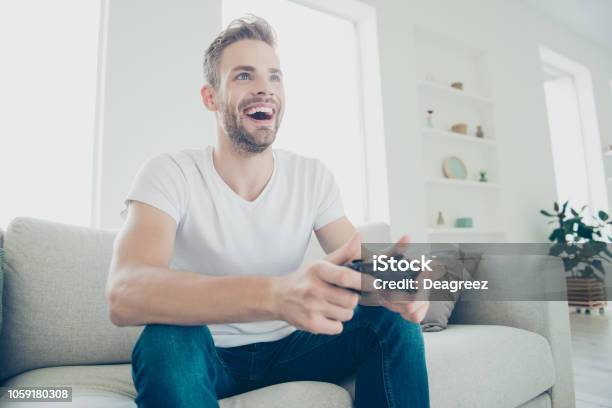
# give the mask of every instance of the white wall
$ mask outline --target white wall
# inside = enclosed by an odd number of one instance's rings
[[[201,105],[199,90],[203,83],[202,59],[205,49],[221,28],[221,2],[214,1],[183,0],[179,3],[166,0],[108,0],[107,50],[105,60],[103,110],[101,114],[102,133],[100,140],[102,148],[99,185],[99,227],[116,229],[123,223],[118,214],[123,207],[123,200],[140,165],[150,157],[163,152],[172,152],[187,148],[195,148],[215,142],[214,119]]]
[[[608,84],[612,76],[612,55],[514,0],[467,0],[456,2],[451,0],[407,1],[366,0],[377,9],[385,131],[386,140],[392,232],[396,236],[405,231],[411,233],[414,241],[425,241],[426,215],[423,184],[423,163],[416,95],[414,25],[445,35],[487,52],[495,110],[496,134],[499,141],[501,178],[503,186],[504,211],[499,216],[503,218],[508,241],[544,241],[549,227],[538,210],[549,206],[556,197],[554,176],[538,47],[544,45],[591,69],[601,134],[608,137],[601,145],[612,143],[612,97]],[[201,56],[206,46],[221,27],[221,0],[201,1],[183,0],[178,8],[176,2],[133,0],[129,2],[110,0],[109,29],[105,99],[101,193],[101,227],[115,228],[121,223],[118,214],[123,198],[139,165],[153,154],[213,143],[212,118],[201,106],[198,95],[201,79]]]
[[[416,93],[414,25],[448,36],[487,53],[495,108],[496,135],[499,141],[501,178],[503,186],[504,211],[498,215],[503,218],[508,241],[514,242],[545,241],[549,227],[537,210],[550,206],[556,195],[552,159],[538,49],[539,45],[544,45],[590,68],[593,77],[601,135],[612,135],[612,97],[606,84],[612,76],[612,56],[591,43],[547,19],[518,2],[510,1],[467,0],[459,2],[444,0],[390,2],[383,0],[366,1],[377,8],[385,125],[390,183],[390,208],[393,232],[396,236],[402,231],[412,231],[416,240],[425,239],[423,201],[419,190],[422,174],[421,139],[418,131],[420,124],[416,109]]]

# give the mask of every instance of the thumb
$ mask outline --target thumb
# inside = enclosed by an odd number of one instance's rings
[[[362,238],[361,234],[357,230],[344,245],[339,248],[331,253],[326,257],[326,260],[334,264],[341,265],[349,262],[355,259],[360,258]]]

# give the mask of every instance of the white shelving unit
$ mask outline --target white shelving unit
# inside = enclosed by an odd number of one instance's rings
[[[498,143],[495,130],[494,103],[489,86],[486,53],[428,31],[417,29],[415,33],[417,56],[418,111],[423,148],[428,234],[430,242],[504,242],[505,234],[502,224],[501,194],[503,187],[499,172]],[[445,178],[442,169],[443,160],[452,156],[460,158],[466,165],[468,176],[465,180]],[[455,220],[461,217],[473,217],[474,228],[454,228]],[[464,122],[468,127],[468,134],[462,134],[451,131],[451,125]],[[475,137],[475,131],[478,124],[484,131],[484,138]],[[487,171],[488,182],[479,181],[479,171]],[[445,220],[445,226],[436,225],[439,210]],[[463,91],[449,85],[455,82],[463,82]],[[428,110],[433,110],[432,124],[428,123]]]
[[[429,228],[428,230],[429,234],[454,234],[461,235],[465,234],[469,235],[482,234],[498,234],[503,235],[504,231],[501,229],[496,229],[474,228]]]
[[[453,142],[470,143],[474,143],[478,145],[486,146],[491,147],[496,147],[497,145],[496,141],[492,140],[479,138],[474,136],[462,134],[450,131],[432,128],[425,127],[421,129],[421,134],[426,137],[435,137],[444,138],[448,141]]]
[[[486,97],[453,88],[452,87],[443,85],[430,80],[419,80],[418,82],[420,87],[428,91],[437,92],[444,94],[449,97],[457,98],[465,102],[471,102],[480,104],[485,105],[494,105],[491,99]]]
[[[428,184],[434,184],[448,186],[453,186],[461,188],[469,187],[470,188],[496,189],[502,188],[498,183],[485,182],[481,182],[468,180],[462,180],[443,178],[426,178],[425,181]]]

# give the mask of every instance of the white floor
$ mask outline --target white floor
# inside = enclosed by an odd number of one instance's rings
[[[588,315],[571,312],[570,319],[572,338],[576,402],[576,408],[612,408],[612,308],[610,304],[602,316],[596,310]]]

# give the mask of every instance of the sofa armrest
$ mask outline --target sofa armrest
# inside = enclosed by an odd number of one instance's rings
[[[3,306],[3,295],[4,291],[3,284],[4,275],[3,268],[4,251],[3,242],[4,234],[2,229],[0,229],[0,333],[2,332],[2,328]]]
[[[553,407],[573,407],[575,403],[569,317],[567,300],[525,300],[521,301],[511,300],[479,300],[475,299],[458,301],[450,323],[501,325],[514,327],[537,333],[545,337],[550,345],[556,372],[555,384],[550,391]],[[536,279],[544,279],[547,288],[555,288],[551,292],[554,299],[566,298],[566,282],[561,259],[554,257],[541,255],[536,257],[530,256],[520,257],[484,256],[476,273],[475,279],[492,279],[498,284],[505,280],[508,287],[516,286],[518,281],[522,286],[527,281],[516,276],[531,274]],[[563,296],[558,292],[563,290]]]

